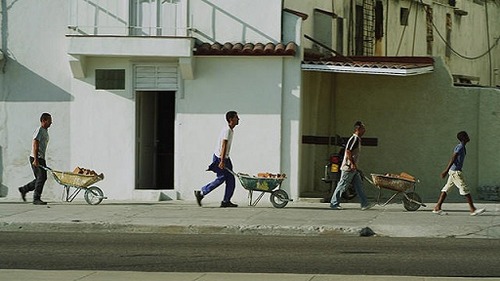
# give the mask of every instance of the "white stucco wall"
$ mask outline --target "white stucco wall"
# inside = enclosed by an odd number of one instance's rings
[[[234,110],[238,112],[240,117],[240,124],[234,129],[235,133],[231,150],[231,158],[233,162],[235,172],[254,174],[261,172],[286,172],[281,170],[280,162],[282,95],[282,58],[255,58],[197,58],[196,67],[197,79],[185,82],[185,97],[178,102],[176,150],[177,186],[184,187],[180,191],[182,198],[192,198],[193,189],[197,189],[214,179],[214,173],[204,171],[211,162],[213,153],[220,131],[227,123],[224,116],[227,111]],[[204,200],[220,201],[224,190],[222,186]],[[246,199],[246,193],[239,184],[235,196],[235,201],[241,201]]]
[[[64,36],[58,36],[65,33],[66,20],[64,16],[47,19],[46,14],[53,14],[65,15],[68,11],[64,1],[39,2],[7,1],[7,11],[8,17],[2,21],[2,46],[7,48],[4,52],[5,58],[0,64],[2,68],[0,72],[0,168],[2,176],[0,178],[0,192],[2,197],[6,196],[19,197],[17,187],[25,184],[33,179],[32,173],[28,159],[31,147],[31,140],[34,129],[40,125],[39,119],[42,112],[50,112],[53,116],[53,125],[49,130],[51,137],[47,154],[49,163],[54,167],[66,167],[69,163],[70,144],[67,140],[70,116],[69,103],[73,99],[70,88],[70,81],[71,75],[65,51],[66,46]],[[61,188],[52,183],[48,183],[43,195],[59,198]]]
[[[133,86],[133,65],[140,64],[177,63],[178,58],[167,59],[118,56],[86,56],[84,63],[84,78],[74,78],[70,69],[66,33],[68,5],[66,1],[36,2],[11,1],[9,5],[8,48],[5,71],[0,74],[0,197],[19,198],[17,188],[33,179],[27,158],[31,147],[32,132],[39,124],[39,117],[42,112],[50,112],[53,116],[47,162],[53,169],[69,171],[78,166],[105,173],[105,180],[97,184],[111,200],[127,200],[137,198],[135,187],[136,157],[135,152],[136,98]],[[214,174],[204,171],[210,162],[220,129],[225,126],[224,113],[229,110],[239,111],[241,122],[236,130],[231,154],[236,172],[255,174],[259,172],[287,173],[289,177],[282,186],[293,198],[298,196],[298,163],[300,116],[300,56],[292,57],[194,57],[194,79],[182,81],[180,90],[176,93],[174,190],[180,199],[194,200],[192,191],[213,180]],[[246,11],[231,1],[193,1],[192,11],[207,12],[196,5],[215,6],[217,23],[214,38],[221,41],[256,42],[281,42],[281,1],[253,1]],[[126,89],[117,91],[95,90],[95,69],[126,69]],[[43,200],[60,200],[61,186],[49,177],[43,193]],[[287,19],[287,25],[291,30],[286,33],[287,40],[300,40],[300,19]],[[247,199],[247,193],[238,182],[234,201],[243,204]],[[206,202],[221,200],[224,188],[222,187],[206,198]],[[227,24],[240,25],[243,29],[226,29]],[[257,19],[249,11],[258,11],[262,18]],[[48,20],[40,15],[55,15]]]
[[[287,59],[279,58],[196,58],[196,79],[184,81],[183,94],[177,93],[176,104],[175,188],[181,199],[191,200],[193,190],[213,180],[213,174],[204,170],[210,162],[220,129],[225,126],[224,113],[229,110],[239,111],[241,121],[236,129],[231,156],[233,160],[235,171],[253,174],[260,172],[287,173],[297,189],[297,175],[289,172],[291,166],[297,171],[296,159],[290,159],[291,154],[283,146],[297,150],[298,122],[298,96],[297,80],[291,79],[294,84],[283,81],[283,68]],[[127,82],[132,80],[132,62],[126,59],[101,59],[87,60],[87,77],[81,80],[73,78],[71,86],[71,101],[61,104],[61,114],[52,104],[48,106],[54,117],[54,126],[50,129],[51,137],[48,162],[54,169],[71,170],[77,166],[94,169],[105,174],[105,180],[98,184],[110,199],[125,200],[133,198],[135,175],[135,98],[129,82],[124,91],[113,91],[95,90],[93,83],[95,68],[122,68],[126,70]],[[20,151],[17,159],[11,159],[10,153],[4,153],[5,170],[15,176],[4,178],[4,185],[11,187],[15,181],[22,183],[32,177],[26,159],[30,143],[31,133],[38,123],[31,119],[30,126],[19,126],[19,133],[7,134],[15,139],[7,139],[5,149],[9,144],[20,143],[13,149],[3,151]],[[59,197],[60,186],[49,179],[43,197],[51,200]],[[7,115],[11,118],[27,109],[9,102]],[[245,202],[247,194],[239,183],[234,198],[235,202]],[[287,100],[291,104],[285,117],[282,117],[284,86],[289,90]],[[206,199],[207,202],[221,200],[224,189],[222,186]],[[286,181],[283,187],[290,191],[290,183]],[[42,108],[48,104],[37,103],[35,108]],[[300,76],[296,60],[294,67],[298,70],[295,77]],[[17,121],[7,126],[12,130]],[[283,119],[287,122],[285,132],[283,128]],[[20,163],[12,167],[12,161]],[[62,152],[58,147],[67,147]],[[288,135],[293,131],[294,138]],[[283,138],[284,131],[288,136]],[[284,139],[289,143],[283,144]]]
[[[262,43],[273,42],[275,43],[280,42],[281,30],[282,0],[276,0],[233,1],[221,0],[195,0],[190,2],[190,26],[196,29],[195,36],[204,42],[216,42],[223,43],[227,42]]]
[[[72,79],[72,92],[74,98],[70,105],[71,111],[71,117],[69,139],[71,146],[70,166],[65,168],[71,170],[77,166],[92,169],[99,173],[105,173],[105,180],[98,184],[109,198],[122,200],[131,198],[135,185],[135,133],[136,119],[135,96],[132,87],[132,63],[127,59],[100,59],[88,59],[87,64],[87,73],[84,79]],[[95,90],[95,69],[126,69],[126,89],[113,91]]]
[[[235,171],[253,174],[260,172],[288,173],[289,179],[282,186],[291,192],[290,186],[294,186],[293,194],[297,194],[297,173],[290,173],[290,169],[297,170],[296,152],[289,153],[288,148],[297,151],[298,127],[298,89],[296,77],[300,77],[299,60],[279,58],[196,58],[196,79],[184,81],[183,95],[179,92],[176,99],[175,189],[179,194],[179,199],[192,200],[192,191],[213,180],[213,174],[204,170],[210,162],[220,129],[225,126],[224,113],[229,110],[237,110],[242,121],[236,129],[231,156],[234,163]],[[127,82],[131,81],[133,63],[126,59],[99,59],[87,60],[87,76],[83,79],[72,79],[69,101],[58,105],[30,101],[25,104],[8,102],[1,104],[7,108],[4,119],[12,120],[7,125],[3,149],[4,176],[2,184],[10,190],[8,197],[18,196],[13,186],[18,186],[30,180],[32,175],[26,158],[30,147],[31,132],[38,124],[39,110],[52,112],[54,123],[50,130],[51,138],[48,151],[48,164],[59,170],[71,170],[77,166],[94,169],[105,174],[105,180],[98,184],[109,198],[115,200],[134,199],[135,177],[135,98],[130,82],[123,91],[113,91],[95,90],[93,83],[95,68],[122,68],[126,70]],[[61,187],[50,179],[45,187],[44,196],[47,200],[59,199]],[[234,202],[246,203],[247,193],[238,182]],[[284,82],[283,71],[286,65],[296,68],[296,74]],[[206,198],[207,202],[221,200],[224,188],[222,187]],[[14,119],[27,119],[26,111],[36,109],[36,113],[30,114],[31,121],[19,123]],[[285,116],[282,116],[284,101],[288,104]]]

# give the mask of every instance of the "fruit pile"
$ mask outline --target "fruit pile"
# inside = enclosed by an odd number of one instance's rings
[[[80,167],[77,166],[73,171],[74,174],[88,175],[91,176],[98,176],[103,178],[104,177],[103,173],[99,174],[93,170]]]
[[[257,177],[262,178],[271,178],[282,179],[286,178],[286,174],[275,174],[267,172],[257,173]]]

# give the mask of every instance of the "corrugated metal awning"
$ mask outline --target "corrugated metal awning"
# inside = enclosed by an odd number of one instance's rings
[[[328,59],[316,59],[306,58],[302,63],[302,70],[307,71],[315,71],[339,73],[373,74],[378,75],[384,75],[407,76],[423,74],[431,72],[434,70],[434,61],[432,57],[333,57]]]

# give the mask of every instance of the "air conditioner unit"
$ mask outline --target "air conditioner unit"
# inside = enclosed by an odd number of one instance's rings
[[[464,9],[464,5],[462,0],[452,0],[454,1],[450,1],[450,6],[452,6],[454,10],[454,14],[458,16],[467,16],[468,14],[469,13],[465,10]]]

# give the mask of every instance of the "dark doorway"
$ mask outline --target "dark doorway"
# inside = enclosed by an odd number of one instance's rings
[[[175,91],[149,91],[147,92],[137,92],[136,107],[136,177],[136,189],[174,189],[174,132],[175,110]]]

